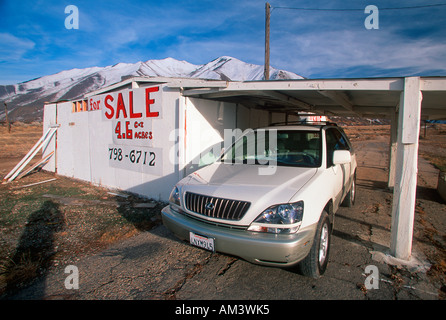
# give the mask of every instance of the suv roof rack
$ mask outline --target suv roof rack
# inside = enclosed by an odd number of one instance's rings
[[[296,121],[278,122],[270,124],[270,126],[287,125],[318,125],[323,126],[328,125],[333,126],[337,126],[337,124],[333,122],[327,121],[310,121],[302,120],[298,120]]]

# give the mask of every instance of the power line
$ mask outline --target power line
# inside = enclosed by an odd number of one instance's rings
[[[311,8],[293,7],[275,6],[271,6],[271,11],[275,9],[297,10],[304,11],[336,11],[340,12],[345,11],[364,11],[364,8],[360,9],[356,8],[344,8],[338,9],[316,8]],[[430,8],[435,7],[446,6],[446,3],[442,3],[441,4],[437,4],[421,5],[417,6],[395,7],[387,7],[383,8],[379,7],[377,8],[381,11],[384,10],[402,10],[413,9]]]

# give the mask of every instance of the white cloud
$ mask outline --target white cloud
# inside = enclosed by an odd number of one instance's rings
[[[287,38],[283,38],[273,43],[272,56],[283,68],[287,68],[306,77],[316,74],[333,73],[336,69],[339,73],[340,78],[346,70],[359,67],[377,70],[375,76],[398,69],[404,69],[414,74],[421,73],[427,70],[442,70],[446,71],[446,44],[439,42],[432,38],[412,39],[398,35],[392,31],[364,30],[354,31],[340,31],[310,32]]]
[[[13,61],[17,61],[21,59],[25,53],[34,48],[35,44],[32,40],[18,38],[13,35],[9,33],[0,33],[0,61],[6,61],[8,62]]]
[[[167,56],[170,56],[179,59],[183,59],[191,63],[198,64],[203,64],[221,56],[231,56],[248,63],[263,64],[263,56],[264,50],[262,41],[248,40],[243,42],[227,37],[223,37],[212,39],[197,39],[186,37],[180,37],[179,42],[172,45],[165,51]]]

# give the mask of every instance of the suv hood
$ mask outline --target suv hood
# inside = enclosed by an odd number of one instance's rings
[[[305,168],[276,166],[274,174],[268,175],[259,175],[259,168],[266,168],[266,166],[243,164],[229,164],[221,162],[216,162],[191,174],[180,182],[183,193],[187,191],[205,195],[229,199],[248,201],[252,203],[267,205],[289,202],[293,196],[297,192],[317,173],[317,168]]]

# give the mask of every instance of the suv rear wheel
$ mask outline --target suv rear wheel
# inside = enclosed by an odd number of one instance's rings
[[[342,203],[342,206],[347,207],[351,207],[354,205],[356,196],[356,172],[353,176],[352,183],[350,189]]]

